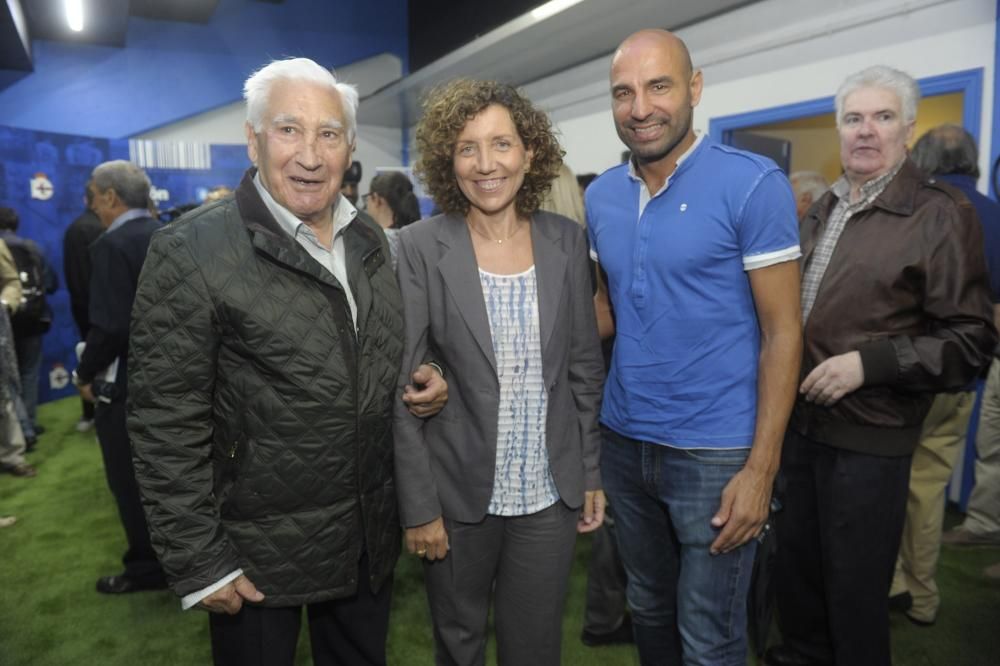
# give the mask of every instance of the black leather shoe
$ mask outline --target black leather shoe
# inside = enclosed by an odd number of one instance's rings
[[[600,634],[584,630],[581,636],[581,642],[588,647],[599,647],[609,645],[629,644],[634,642],[634,638],[630,616],[626,613],[620,626],[612,632]]]
[[[911,594],[907,591],[894,595],[888,597],[888,606],[890,611],[905,612],[911,609],[913,604],[913,599]]]
[[[122,594],[148,590],[158,590],[167,588],[166,582],[162,581],[147,582],[134,579],[121,575],[103,576],[97,580],[96,587],[97,591],[104,594]]]
[[[923,628],[934,626],[936,624],[936,620],[925,620],[914,617],[910,613],[906,612],[905,615],[908,620],[914,625]]]
[[[764,657],[764,663],[770,666],[830,666],[826,663],[813,661],[807,657],[788,647],[781,645],[776,645],[766,650]]]
[[[31,465],[25,462],[15,464],[2,466],[2,470],[14,476],[25,478],[35,477],[37,474],[37,470]]]

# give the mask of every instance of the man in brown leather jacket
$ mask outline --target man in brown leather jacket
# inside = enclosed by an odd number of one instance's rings
[[[996,342],[981,230],[968,201],[957,191],[924,176],[907,157],[906,145],[913,132],[919,90],[913,78],[889,67],[875,66],[848,77],[836,95],[836,115],[844,174],[810,210],[801,223],[803,334],[802,382],[783,450],[784,507],[778,522],[777,598],[784,644],[770,649],[765,658],[771,665],[820,664],[889,666],[890,656],[887,596],[904,519],[911,456],[918,442],[922,422],[936,392],[961,389],[985,365]]]

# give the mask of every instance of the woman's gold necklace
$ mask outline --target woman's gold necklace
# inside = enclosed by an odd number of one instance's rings
[[[489,242],[494,242],[501,246],[506,241],[508,241],[518,233],[524,225],[522,224],[518,225],[506,238],[496,239],[490,237],[473,225],[469,224],[470,229],[471,229]]]

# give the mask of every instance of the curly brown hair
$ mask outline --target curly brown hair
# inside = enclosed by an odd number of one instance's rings
[[[459,188],[454,171],[454,154],[458,137],[468,121],[493,104],[508,109],[522,143],[533,153],[528,171],[514,201],[518,216],[527,217],[537,210],[552,181],[558,174],[564,153],[556,138],[547,114],[539,110],[513,86],[495,81],[458,79],[437,87],[428,94],[423,103],[423,115],[416,128],[416,142],[420,155],[414,170],[443,212],[466,215],[471,205]]]

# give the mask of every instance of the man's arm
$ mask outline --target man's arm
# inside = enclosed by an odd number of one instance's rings
[[[86,339],[86,346],[77,369],[80,385],[89,385],[98,373],[104,370],[117,358],[128,353],[128,336],[130,320],[130,305],[133,299],[131,289],[126,286],[127,279],[114,275],[115,270],[125,271],[127,266],[126,259],[117,252],[115,247],[106,240],[93,245],[90,251],[94,268],[90,277],[89,293],[93,295],[89,303],[89,319],[91,326]]]
[[[434,362],[427,362],[418,366],[411,375],[412,383],[405,385],[402,400],[407,406],[412,415],[422,418],[428,418],[437,414],[446,405],[448,398],[448,385],[440,366]]]
[[[596,284],[596,288],[593,300],[599,337],[602,341],[615,335],[615,325],[613,311],[608,293],[607,278],[606,274],[597,261],[593,262]]]
[[[961,389],[974,379],[990,361],[997,342],[997,331],[993,324],[993,309],[986,263],[982,228],[971,205],[964,197],[950,205],[939,207],[933,228],[938,232],[937,243],[929,250],[928,267],[924,282],[924,311],[930,325],[927,334],[909,337],[889,338],[896,357],[892,374],[881,374],[882,368],[871,367],[866,348],[860,349],[869,383],[895,383],[909,390],[934,392]]]
[[[209,588],[211,592],[200,598],[197,602],[199,606],[211,612],[235,615],[240,611],[244,602],[248,601],[256,603],[263,601],[264,596],[242,572],[242,570],[237,570]],[[192,607],[186,603],[192,597],[200,596],[200,593],[186,596],[182,606],[186,609]]]
[[[924,275],[923,311],[928,322],[927,332],[921,335],[889,337],[861,345],[857,350],[834,356],[822,362],[805,379],[800,390],[809,401],[829,406],[863,385],[887,385],[914,392],[938,392],[959,389],[968,384],[990,361],[997,339],[983,249],[982,230],[969,204],[937,206],[938,219],[927,221],[927,268]]]
[[[63,266],[67,289],[70,293],[71,303],[89,303],[89,286],[88,277],[91,272],[90,265],[89,244],[85,244],[86,239],[81,231],[71,226],[66,232],[63,243]]]
[[[761,344],[759,357],[757,411],[754,439],[749,457],[743,469],[734,476],[723,491],[720,509],[712,519],[713,526],[722,529],[710,548],[713,554],[731,551],[757,535],[767,520],[773,483],[780,461],[781,444],[795,398],[802,353],[802,331],[800,305],[800,278],[798,261],[788,261],[747,272],[761,329]]]
[[[154,547],[175,592],[182,597],[210,586],[239,568],[241,560],[223,530],[215,497],[212,456],[213,426],[212,409],[220,335],[209,291],[186,239],[169,229],[154,236],[139,281],[130,336],[128,422],[136,473]]]
[[[47,294],[53,294],[58,290],[59,284],[58,276],[46,256],[42,253],[41,255],[44,267],[45,290]]]

